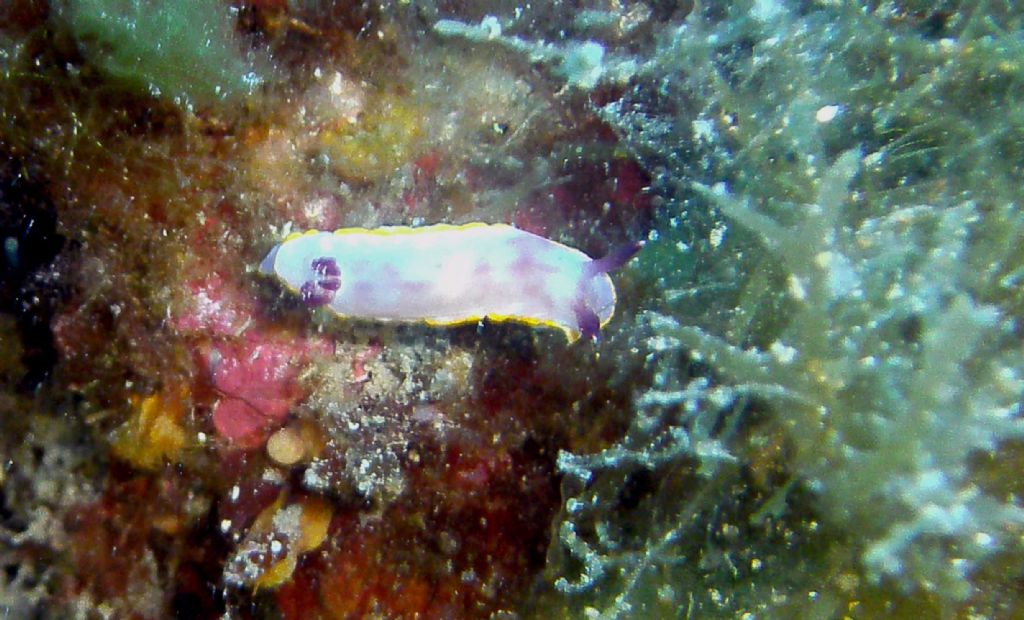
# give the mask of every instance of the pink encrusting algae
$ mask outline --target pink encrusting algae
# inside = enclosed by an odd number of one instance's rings
[[[218,399],[212,411],[213,424],[220,436],[241,447],[252,447],[262,444],[273,430],[279,426],[304,396],[299,383],[299,375],[311,362],[314,356],[327,354],[331,348],[330,343],[322,339],[295,339],[292,334],[267,334],[254,329],[246,332],[244,337],[236,341],[222,344],[212,343],[202,354],[201,371],[209,373]]]

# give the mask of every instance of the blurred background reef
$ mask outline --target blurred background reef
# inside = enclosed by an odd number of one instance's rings
[[[0,9],[0,612],[10,618],[1024,618],[1024,506],[1022,502],[1024,362],[1024,20],[1015,2],[582,0],[577,2],[258,0],[7,0]],[[599,256],[642,239],[645,249],[616,275],[618,312],[597,341],[568,344],[554,331],[489,321],[448,329],[339,320],[315,311],[255,271],[261,257],[290,230],[503,221]]]

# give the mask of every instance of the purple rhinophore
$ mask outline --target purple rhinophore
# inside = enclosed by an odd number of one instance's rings
[[[307,281],[300,287],[300,294],[303,301],[308,307],[319,307],[329,304],[333,299],[337,289],[329,290],[312,281]]]
[[[321,257],[312,261],[311,266],[312,270],[318,275],[322,277],[337,277],[341,275],[341,271],[334,258],[326,257]]]
[[[333,293],[339,290],[341,286],[340,278],[336,278],[332,279],[327,279],[321,280],[317,283],[323,289],[329,291]]]
[[[300,289],[300,293],[304,302],[310,307],[317,307],[329,304],[333,299],[335,294],[341,287],[341,271],[334,258],[328,257],[315,258],[311,263],[312,279],[304,283]]]

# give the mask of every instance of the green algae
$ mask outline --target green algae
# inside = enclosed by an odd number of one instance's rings
[[[564,453],[559,463],[568,478],[565,513],[553,546],[551,577],[569,600],[549,604],[586,617],[625,617],[661,613],[718,617],[799,615],[868,617],[882,609],[900,616],[990,612],[1018,571],[999,572],[1023,552],[1018,541],[1022,510],[1015,495],[985,491],[973,465],[979,457],[1012,451],[1020,436],[1021,360],[1019,342],[1022,213],[1017,151],[1024,133],[1014,102],[1024,81],[1020,60],[1020,21],[1005,2],[979,6],[913,10],[900,6],[809,5],[799,12],[771,3],[737,3],[724,10],[701,6],[658,32],[639,58],[637,87],[598,109],[636,156],[656,172],[655,187],[666,199],[650,243],[629,275],[652,298],[638,307],[652,311],[624,341],[647,357],[636,392],[634,419],[622,441],[594,454]],[[620,499],[638,472],[663,473],[688,466],[698,473],[688,490],[650,489],[644,503],[647,525],[637,528]],[[986,478],[1013,478],[1016,460],[989,456]],[[766,519],[788,535],[776,538],[751,525]],[[715,537],[724,523],[746,532],[732,541]]]
[[[268,56],[260,50],[245,50],[245,44],[235,32],[236,17],[225,3],[214,0],[155,2],[144,0],[69,0],[61,14],[86,57],[111,79],[127,87],[186,105],[206,105],[251,94],[270,77],[272,67]]]

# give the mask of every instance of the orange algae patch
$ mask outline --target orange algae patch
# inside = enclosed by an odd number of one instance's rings
[[[286,504],[283,494],[259,514],[254,522],[247,538],[257,546],[265,547],[269,565],[260,571],[252,582],[254,589],[275,588],[288,581],[295,570],[302,555],[318,548],[325,542],[334,512],[329,502],[319,497],[305,497],[294,503]]]
[[[424,134],[422,126],[424,112],[392,95],[381,95],[370,101],[356,123],[341,122],[335,129],[324,131],[320,141],[331,162],[331,167],[338,176],[356,181],[372,182],[390,177],[400,167],[413,161],[424,149]]]
[[[268,440],[266,446],[267,452],[271,459],[279,465],[290,466],[299,462],[307,453],[301,436],[297,430],[290,427],[285,427],[273,433]]]
[[[318,456],[324,447],[324,439],[321,431],[314,423],[307,421],[297,421],[274,432],[269,438],[266,445],[267,454],[276,464],[284,466],[290,466],[300,462],[305,462],[314,457]]]
[[[183,423],[190,391],[184,386],[177,386],[146,397],[135,395],[131,396],[131,415],[115,432],[112,444],[114,452],[117,456],[142,469],[155,469],[167,462],[176,462],[189,442]]]

